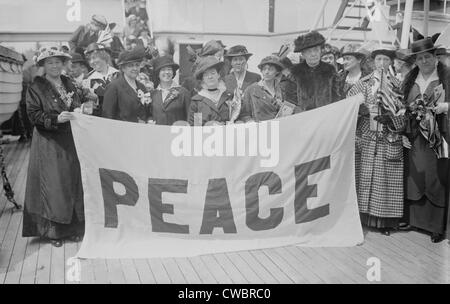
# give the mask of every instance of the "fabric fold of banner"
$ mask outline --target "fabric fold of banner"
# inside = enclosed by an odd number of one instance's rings
[[[354,175],[354,147],[357,116],[361,96],[356,96],[330,105],[307,112],[266,122],[205,127],[163,126],[128,123],[79,114],[71,121],[74,138],[81,166],[85,205],[86,231],[78,256],[82,258],[132,258],[183,257],[222,252],[258,249],[290,245],[307,246],[354,246],[364,241],[358,211]]]

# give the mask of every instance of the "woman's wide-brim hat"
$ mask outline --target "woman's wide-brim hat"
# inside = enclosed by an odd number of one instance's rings
[[[42,65],[45,59],[55,57],[62,58],[60,59],[64,62],[72,58],[72,56],[67,53],[63,52],[54,47],[50,48],[44,48],[40,49],[39,53],[37,56],[36,62],[38,65]]]
[[[437,48],[434,44],[432,38],[427,38],[423,39],[415,41],[411,44],[410,55],[417,55],[424,52],[431,52],[436,50]]]
[[[212,68],[216,69],[219,72],[222,68],[224,64],[224,62],[220,61],[214,56],[207,56],[205,57],[199,58],[194,75],[196,79],[201,80],[205,71]]]
[[[128,51],[128,50],[121,52],[119,55],[117,64],[120,66],[130,63],[135,62],[142,62],[146,54],[144,48],[140,47],[137,47],[133,49]]]
[[[300,52],[306,49],[314,47],[323,45],[326,41],[323,35],[316,31],[312,31],[304,35],[299,36],[294,42],[295,43],[295,47],[294,52]]]
[[[179,69],[179,65],[174,62],[172,57],[170,56],[160,56],[162,57],[158,57],[153,60],[153,71],[154,69],[156,75],[159,75],[160,70],[164,68],[165,67],[170,67],[172,68],[174,72],[174,76],[175,76],[175,72]]]
[[[414,62],[414,56],[412,56],[409,52],[409,50],[405,49],[400,49],[396,51],[396,59],[400,60],[409,64],[413,64]]]
[[[436,49],[436,55],[448,55],[446,56],[450,55],[450,51],[444,47],[440,47]]]
[[[286,67],[281,63],[281,59],[278,56],[272,55],[264,58],[263,58],[258,66],[258,67],[261,71],[263,67],[268,64],[271,65],[275,66],[279,71],[281,71]]]
[[[353,56],[357,58],[362,59],[366,58],[369,54],[369,53],[367,50],[363,49],[361,44],[353,43],[352,43],[345,45],[341,50],[341,57],[348,56]]]
[[[86,55],[88,55],[94,52],[99,51],[107,51],[107,48],[102,44],[94,42],[94,43],[89,44],[84,53]]]
[[[253,55],[252,53],[249,53],[246,47],[242,45],[237,45],[232,47],[231,47],[224,56],[230,59],[233,57],[236,57],[243,56],[247,59]]]
[[[198,51],[197,55],[201,57],[210,56],[214,55],[218,52],[224,50],[226,46],[224,45],[223,44],[221,40],[212,40],[205,43],[205,45]]]
[[[80,63],[87,64],[87,62],[83,57],[81,54],[77,53],[72,53],[70,54],[72,58],[71,57],[71,62],[74,63]]]
[[[396,51],[394,48],[386,46],[378,46],[378,47],[373,50],[372,49],[371,56],[373,59],[378,55],[384,55],[388,57],[392,60],[394,60],[396,57]]]

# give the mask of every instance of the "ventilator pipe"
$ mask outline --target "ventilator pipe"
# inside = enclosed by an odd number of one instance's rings
[[[428,37],[428,28],[429,16],[430,0],[424,0],[424,24],[423,35],[424,37]]]
[[[409,36],[410,32],[412,15],[413,5],[414,0],[406,0],[404,17],[403,22],[402,34],[401,41],[401,49],[408,49],[409,41]]]

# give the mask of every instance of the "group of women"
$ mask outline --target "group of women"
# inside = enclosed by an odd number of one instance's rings
[[[409,225],[431,232],[433,243],[443,240],[449,192],[448,179],[450,168],[444,145],[450,144],[448,120],[450,75],[442,64],[438,63],[432,41],[425,39],[414,44],[408,60],[413,60],[416,66],[406,77],[403,83],[391,73],[396,51],[381,48],[370,53],[361,51],[355,45],[343,48],[344,76],[341,84],[348,96],[362,93],[365,98],[359,112],[356,141],[356,174],[358,201],[363,225],[379,228],[386,235],[403,224],[403,230]],[[171,125],[178,121],[186,121],[193,126],[211,123],[262,121],[274,119],[285,101],[297,102],[288,97],[285,83],[296,85],[286,77],[284,61],[275,55],[266,56],[258,66],[261,75],[247,71],[247,62],[252,55],[243,45],[233,46],[225,55],[231,65],[231,72],[224,73],[224,61],[215,54],[223,53],[222,43],[207,43],[208,49],[213,45],[216,49],[200,52],[194,66],[193,85],[188,88],[178,85],[174,79],[179,68],[170,56],[157,57],[153,62],[154,90],[139,81],[140,67],[146,52],[139,48],[122,52],[118,60],[119,71],[98,62],[106,58],[95,54],[100,50],[92,50],[91,63],[99,67],[87,79],[87,84],[103,101],[99,109],[101,117],[132,122]],[[69,237],[78,240],[83,234],[83,193],[77,156],[70,128],[71,113],[81,106],[83,101],[71,80],[61,74],[69,55],[53,49],[47,49],[40,53],[37,61],[45,70],[44,76],[38,77],[28,91],[27,100],[28,115],[35,125],[30,160],[25,203],[23,236],[38,236],[50,239],[55,246],[61,246],[63,239]],[[362,69],[362,62],[369,57],[374,61],[375,70],[369,73]]]

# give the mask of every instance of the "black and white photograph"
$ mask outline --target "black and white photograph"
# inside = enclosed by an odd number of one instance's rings
[[[450,0],[0,0],[0,167],[2,182],[0,197],[0,285],[15,284],[164,284],[168,302],[192,303],[247,302],[271,303],[295,289],[278,289],[298,285],[368,284],[450,284]]]

